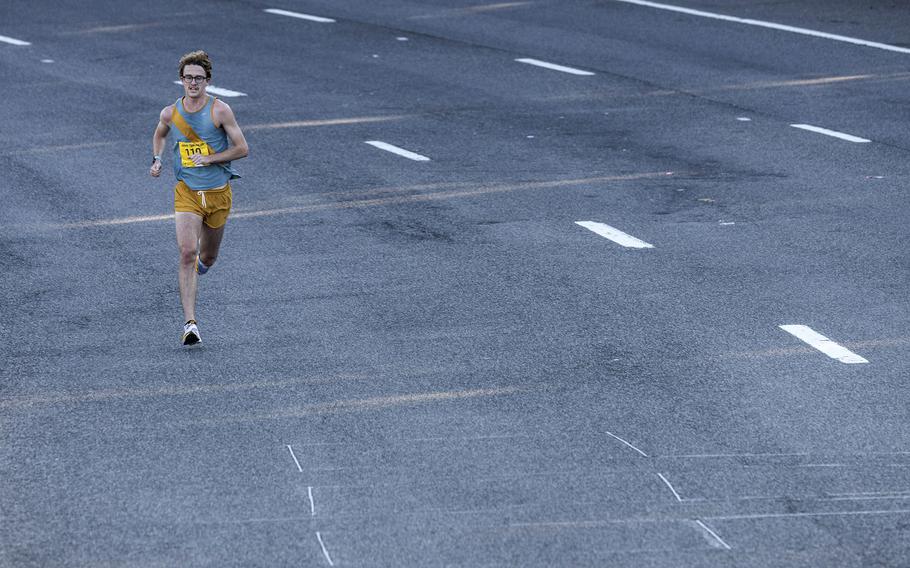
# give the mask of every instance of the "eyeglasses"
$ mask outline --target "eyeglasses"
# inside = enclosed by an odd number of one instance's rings
[[[183,81],[189,84],[197,83],[201,83],[207,80],[207,76],[197,76],[183,75],[182,77]]]

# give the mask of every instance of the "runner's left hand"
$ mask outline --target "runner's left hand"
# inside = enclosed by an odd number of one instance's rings
[[[197,167],[210,165],[211,162],[209,156],[205,156],[200,154],[193,154],[190,158],[194,163]]]

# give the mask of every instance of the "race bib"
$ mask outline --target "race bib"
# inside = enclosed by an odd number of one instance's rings
[[[179,144],[179,149],[181,157],[181,163],[182,167],[187,168],[199,167],[192,161],[191,156],[195,154],[199,154],[205,156],[210,155],[209,148],[207,144],[203,141],[197,142],[181,142]]]

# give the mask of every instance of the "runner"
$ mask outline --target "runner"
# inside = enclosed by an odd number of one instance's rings
[[[179,74],[184,90],[184,96],[162,110],[152,139],[153,157],[150,173],[151,177],[159,177],[162,169],[161,157],[168,134],[174,125],[174,171],[177,182],[174,192],[177,242],[180,255],[178,277],[185,322],[182,337],[183,345],[192,345],[201,342],[195,311],[197,275],[206,273],[216,260],[232,202],[230,180],[241,177],[231,168],[231,161],[248,156],[248,145],[231,109],[227,104],[207,94],[206,89],[211,78],[212,64],[207,52],[195,51],[182,56],[179,62]]]

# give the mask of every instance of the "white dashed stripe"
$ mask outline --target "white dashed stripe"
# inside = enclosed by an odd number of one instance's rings
[[[722,539],[710,528],[706,524],[700,520],[696,520],[695,523],[701,527],[709,536],[714,538],[712,539],[708,539],[711,544],[716,547],[722,548],[727,550],[731,550],[731,547]]]
[[[867,143],[872,142],[868,139],[859,137],[827,129],[806,124],[791,124],[792,127],[821,134],[856,143]]]
[[[302,468],[291,446],[292,445],[287,445],[287,447],[298,469],[298,471],[302,473]]]
[[[335,566],[324,543],[320,532],[316,531],[316,535],[324,556],[330,566]]]
[[[826,39],[901,53],[910,53],[910,49],[882,43],[844,36],[803,28],[754,19],[742,18],[659,3],[642,0],[617,0],[615,1],[665,10],[701,17],[756,26]]]
[[[826,337],[822,335],[805,325],[779,325],[781,329],[791,334],[818,350],[832,358],[847,364],[857,364],[868,363],[868,360],[856,354]]]
[[[654,248],[653,245],[638,239],[619,230],[603,223],[588,221],[576,221],[577,224],[595,233],[623,246],[633,248]]]
[[[7,43],[12,45],[21,46],[26,46],[31,45],[30,43],[25,41],[5,36],[0,35],[0,42]]]
[[[335,23],[334,19],[295,12],[279,9],[265,9],[264,11],[271,14],[286,16],[321,23]]]
[[[375,147],[398,155],[415,161],[430,161],[430,158],[381,141],[365,141],[365,143]]]
[[[522,58],[518,59],[515,59],[515,61],[548,69],[554,70],[576,75],[587,76],[595,75],[595,73],[574,68],[564,66],[530,58]]]

